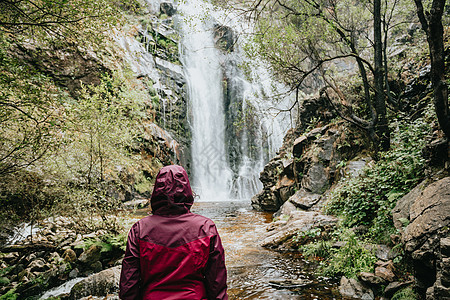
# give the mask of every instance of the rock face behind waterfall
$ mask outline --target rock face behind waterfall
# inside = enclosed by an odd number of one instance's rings
[[[450,216],[450,176],[426,186],[425,182],[419,185],[408,194],[398,201],[397,205],[392,212],[395,226],[401,233],[402,242],[404,243],[406,252],[410,255],[414,263],[415,275],[418,281],[418,286],[426,290],[427,299],[450,299],[450,240],[449,236]]]
[[[260,179],[264,186],[262,191],[252,198],[252,204],[255,209],[274,212],[278,210],[288,201],[296,207],[304,209],[309,209],[315,206],[315,210],[319,209],[322,196],[340,175],[338,168],[341,161],[353,156],[350,152],[358,153],[359,146],[354,144],[354,131],[344,123],[340,122],[333,125],[319,126],[324,123],[328,124],[333,115],[327,101],[321,97],[304,100],[300,112],[301,118],[297,127],[289,131],[285,136],[284,143],[279,152],[265,167],[260,175]],[[314,120],[319,127],[312,129]]]

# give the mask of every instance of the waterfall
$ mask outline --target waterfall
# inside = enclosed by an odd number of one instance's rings
[[[228,199],[232,175],[228,162],[225,147],[225,119],[223,101],[222,78],[222,69],[218,60],[219,54],[214,44],[212,28],[214,20],[199,18],[198,14],[204,4],[200,1],[187,1],[180,4],[179,9],[182,13],[181,17],[182,31],[182,46],[183,51],[181,58],[185,72],[192,117],[191,121],[192,131],[192,143],[191,147],[192,155],[191,169],[193,174],[192,186],[195,192],[199,194],[202,200]]]
[[[251,58],[243,58],[240,52],[240,44],[236,43],[234,51],[227,53],[217,48],[214,32],[224,24],[231,27],[233,31],[240,32],[248,29],[248,25],[233,17],[215,9],[212,5],[201,0],[180,1],[178,7],[179,17],[178,21],[181,33],[181,59],[186,77],[192,132],[191,152],[192,150],[191,177],[193,190],[200,195],[201,200],[249,199],[261,189],[262,185],[258,179],[260,171],[281,145],[284,134],[290,125],[282,114],[276,118],[269,109],[278,106],[270,96],[280,91],[274,91],[274,87],[283,90],[283,86],[273,81],[264,63]],[[240,67],[244,60],[251,68],[245,77]],[[237,42],[245,42],[242,35]]]

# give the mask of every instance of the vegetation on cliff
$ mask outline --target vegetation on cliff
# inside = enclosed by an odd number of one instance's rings
[[[164,157],[156,158],[144,151],[146,140],[143,125],[154,121],[149,82],[137,79],[128,66],[115,40],[127,24],[132,15],[139,14],[142,8],[137,1],[87,1],[83,0],[59,1],[24,1],[1,1],[2,14],[0,21],[0,122],[0,199],[5,222],[13,220],[15,215],[33,220],[42,218],[56,209],[58,213],[69,213],[72,217],[81,219],[91,214],[100,214],[105,216],[122,201],[137,189],[143,193],[148,192],[150,188],[147,183],[162,164]],[[89,224],[114,229],[113,222],[103,218],[104,224]]]

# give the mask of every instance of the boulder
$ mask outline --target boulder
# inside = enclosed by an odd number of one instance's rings
[[[117,292],[119,288],[119,284],[121,268],[122,267],[118,266],[100,272],[92,275],[75,284],[71,290],[70,294],[69,299],[74,300],[91,295],[96,296],[105,296],[108,294]]]
[[[404,282],[392,282],[388,284],[384,290],[384,296],[390,299],[395,293],[401,289],[403,289],[412,284],[414,282],[412,281],[408,281]]]
[[[94,244],[82,253],[81,254],[78,259],[81,263],[85,264],[90,265],[94,263],[100,259],[101,255],[101,251],[102,247],[99,245]]]
[[[252,197],[251,201],[252,203],[252,207],[257,210],[259,210],[271,212],[276,212],[279,208],[278,202],[276,197],[273,192],[269,189],[264,188],[261,192],[260,192],[256,195]]]
[[[288,200],[297,207],[303,209],[308,210],[320,200],[321,196],[320,194],[311,193],[306,190],[302,188],[289,198]]]
[[[339,287],[339,291],[343,299],[352,299],[371,300],[375,299],[373,291],[365,286],[355,279],[352,278],[348,279],[346,277],[342,277],[340,283]]]
[[[435,233],[440,229],[450,224],[450,176],[428,186],[414,201],[411,205],[409,211],[409,218],[410,222],[405,229],[402,237],[406,250],[411,252],[418,248],[422,244],[429,238],[431,234]]]
[[[348,162],[343,170],[342,175],[345,177],[349,177],[351,178],[359,176],[362,172],[362,171],[365,167],[370,160],[371,162],[371,158],[364,158],[358,160],[350,161]]]
[[[164,2],[160,3],[160,10],[161,14],[165,14],[170,17],[174,15],[177,12],[172,3],[168,2]]]
[[[375,276],[377,276],[381,278],[386,281],[391,282],[394,280],[395,276],[395,275],[392,270],[389,269],[385,267],[379,266],[375,268]]]
[[[311,192],[320,194],[324,193],[329,186],[329,181],[327,169],[325,167],[321,162],[314,162],[310,167],[307,172],[305,176],[303,176],[301,183],[302,187]]]
[[[373,273],[365,272],[361,272],[358,276],[359,279],[363,282],[368,283],[372,285],[379,285],[385,283],[385,280],[382,278],[378,276]]]
[[[438,261],[436,279],[434,285],[427,290],[427,299],[450,299],[450,242],[450,238],[446,237],[440,239],[440,249],[437,261]]]
[[[263,247],[272,248],[276,248],[283,244],[283,243],[291,238],[296,235],[303,232],[305,233],[315,228],[319,228],[327,230],[335,226],[337,222],[337,218],[316,212],[298,211],[292,211],[289,218],[288,222],[283,226],[271,231],[269,236],[264,239],[261,244]]]
[[[37,259],[35,260],[34,260],[29,264],[27,268],[31,271],[44,271],[49,269],[44,260],[42,259]]]
[[[278,210],[289,198],[291,196],[295,193],[295,187],[296,183],[294,179],[290,177],[285,174],[286,175],[280,176],[279,177],[278,181],[277,179],[276,185],[271,187],[270,189],[274,195],[275,203],[274,203]]]
[[[226,26],[222,25],[215,25],[214,28],[214,39],[216,47],[221,50],[225,52],[233,52],[234,50],[234,45],[236,41],[234,33],[231,27]]]
[[[295,139],[293,149],[293,156],[297,158],[300,158],[302,155],[305,148],[307,144],[307,137],[304,135],[303,135]]]
[[[70,249],[66,249],[62,256],[65,262],[69,262],[70,263],[76,261],[77,257],[77,256],[74,250]]]
[[[393,250],[389,247],[385,245],[381,244],[368,244],[364,246],[364,248],[374,253],[377,258],[383,261],[388,261],[393,259],[398,256],[398,253]]]
[[[446,177],[427,186],[426,183],[421,183],[403,198],[399,200],[392,212],[395,226],[401,231],[401,240],[405,246],[406,254],[412,258],[417,282],[417,286],[422,297],[427,293],[427,297],[437,297],[437,299],[448,292],[442,282],[445,282],[448,277],[438,269],[443,265],[443,260],[446,256],[442,255],[441,248],[446,252],[446,239],[449,233],[450,219],[450,177]]]
[[[278,217],[284,216],[282,215],[288,216],[292,213],[290,212],[297,210],[297,208],[292,202],[288,201],[286,201],[277,212],[273,214],[273,218]]]

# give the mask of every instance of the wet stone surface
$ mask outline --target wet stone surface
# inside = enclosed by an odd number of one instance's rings
[[[262,248],[259,244],[267,234],[266,228],[271,222],[271,214],[256,211],[252,210],[250,202],[242,201],[234,201],[230,202],[195,202],[192,211],[210,218],[216,223],[226,252],[226,262],[228,271],[229,299],[319,299],[323,300],[334,299],[341,299],[337,290],[337,283],[314,275],[314,264],[307,262],[297,253],[281,253]],[[301,282],[306,284],[288,284],[287,283],[297,283]]]

